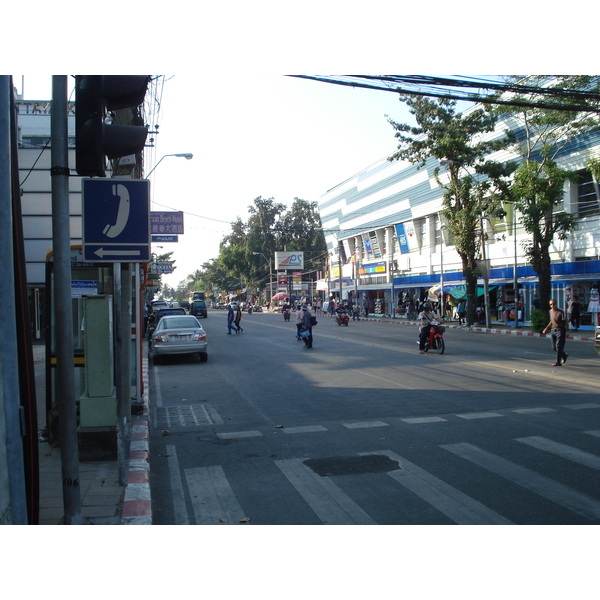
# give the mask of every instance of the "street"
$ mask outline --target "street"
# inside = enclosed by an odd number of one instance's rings
[[[561,368],[552,367],[555,358],[548,338],[492,334],[450,327],[445,331],[446,353],[418,355],[417,327],[393,322],[352,322],[342,328],[323,314],[314,330],[314,348],[305,350],[295,336],[295,321],[285,322],[280,314],[266,313],[243,314],[241,335],[226,335],[226,311],[210,310],[202,323],[208,335],[208,362],[201,363],[188,357],[173,357],[150,368],[151,476],[154,524],[243,524],[254,525],[333,524],[409,525],[480,524],[598,524],[600,520],[600,399],[598,395],[600,359],[590,342],[567,341],[568,362]]]

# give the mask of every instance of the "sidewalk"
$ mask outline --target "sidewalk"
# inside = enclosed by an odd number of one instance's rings
[[[98,525],[143,524],[151,524],[149,469],[148,388],[147,361],[144,361],[144,383],[146,391],[144,401],[144,414],[132,419],[132,437],[130,450],[128,480],[125,486],[119,484],[119,474],[118,461],[80,461],[79,466],[79,476],[82,516],[85,524]],[[61,449],[50,445],[41,435],[46,426],[45,348],[44,344],[35,344],[33,350],[38,411],[39,451],[39,468],[40,500],[39,525],[59,525],[64,515],[61,464]]]

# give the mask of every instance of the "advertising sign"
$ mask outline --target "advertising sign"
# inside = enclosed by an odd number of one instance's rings
[[[279,252],[275,251],[275,268],[279,270],[296,269],[304,269],[304,263],[303,252]]]
[[[151,234],[157,235],[184,234],[184,213],[181,211],[151,211]]]

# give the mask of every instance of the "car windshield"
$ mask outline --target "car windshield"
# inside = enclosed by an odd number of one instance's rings
[[[193,317],[170,317],[166,316],[168,317],[163,317],[160,322],[160,327],[163,329],[170,329],[193,328],[200,328],[198,321]]]

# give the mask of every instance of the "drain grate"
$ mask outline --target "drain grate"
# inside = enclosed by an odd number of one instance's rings
[[[215,423],[211,417],[205,405],[203,404],[196,404],[194,405],[159,407],[155,409],[155,414],[153,424],[154,428],[169,429],[180,427],[184,428],[189,427],[193,427],[201,425],[211,425]]]

